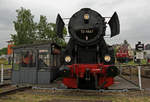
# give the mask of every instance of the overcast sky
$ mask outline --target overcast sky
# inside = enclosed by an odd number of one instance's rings
[[[10,34],[14,34],[15,32],[13,24],[13,21],[16,20],[16,9],[23,7],[27,9],[30,9],[35,18],[34,17],[35,22],[38,22],[39,20],[40,15],[43,15],[47,17],[49,23],[50,22],[55,22],[56,17],[59,12],[63,18],[66,17],[71,17],[73,13],[74,13],[82,8],[87,7],[97,11],[98,12],[103,16],[112,16],[115,10],[118,13],[120,21],[120,26],[121,30],[120,35],[117,36],[111,39],[106,39],[109,44],[121,43],[124,39],[128,40],[128,42],[132,44],[132,48],[136,42],[137,44],[137,41],[141,41],[144,43],[150,43],[150,0],[0,0],[0,48],[4,47],[7,45],[6,41],[10,40]]]

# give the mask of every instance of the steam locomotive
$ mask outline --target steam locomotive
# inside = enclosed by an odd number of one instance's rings
[[[63,84],[69,88],[93,89],[106,89],[111,85],[114,83],[114,77],[118,75],[119,71],[115,65],[114,67],[115,60],[113,47],[107,45],[104,39],[106,28],[108,23],[109,24],[111,31],[111,37],[112,37],[119,34],[120,32],[120,26],[118,16],[116,12],[113,15],[108,22],[105,21],[105,17],[103,17],[97,12],[89,8],[84,8],[73,14],[73,15],[70,19],[69,23],[68,28],[70,35],[70,39],[65,50],[62,53],[61,61],[63,65],[60,69],[61,75],[63,75]],[[58,15],[56,21],[56,33],[57,33],[59,37],[63,38],[62,34],[63,32],[64,24],[63,20],[59,14]]]

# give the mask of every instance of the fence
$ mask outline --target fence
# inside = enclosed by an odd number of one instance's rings
[[[2,63],[1,66],[1,84],[3,84],[4,79],[3,78],[4,68]]]
[[[124,65],[119,65],[118,67],[120,70],[120,76],[124,79],[128,81],[138,87],[139,87],[140,91],[141,90],[143,89],[142,85],[145,83],[141,81],[143,80],[141,79],[146,78],[150,78],[150,76],[147,74],[145,74],[149,71],[150,73],[150,65],[133,65],[135,66],[131,65],[126,65],[122,66]]]
[[[3,84],[5,80],[10,80],[11,76],[11,69],[5,68],[4,67],[5,64],[1,64],[0,67],[0,84]]]

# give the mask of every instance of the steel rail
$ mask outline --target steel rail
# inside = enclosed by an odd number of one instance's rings
[[[69,91],[78,92],[84,92],[88,93],[89,92],[93,92],[97,93],[97,92],[101,93],[106,92],[129,92],[127,91],[132,90],[139,91],[139,88],[130,88],[116,89],[106,89],[108,90],[102,89],[91,90],[83,89],[70,89],[56,88],[48,88],[36,87],[32,87],[33,90],[50,90],[55,92],[60,91],[64,91],[65,92]]]
[[[0,88],[12,85],[9,83],[5,83],[7,84],[0,84]]]
[[[21,87],[13,89],[6,91],[0,93],[0,97],[2,97],[8,95],[13,94],[17,92],[24,91],[29,89],[33,89],[32,88],[31,86],[24,86],[26,87]]]

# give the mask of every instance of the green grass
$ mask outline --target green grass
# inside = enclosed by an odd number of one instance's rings
[[[130,96],[125,93],[105,93],[105,95],[101,94],[102,93],[93,96],[89,96],[83,95],[84,96],[75,95],[71,96],[65,95],[60,95],[44,94],[45,93],[41,94],[34,94],[31,92],[22,92],[12,95],[10,95],[6,97],[2,98],[0,98],[0,102],[53,102],[50,100],[54,100],[54,102],[65,102],[65,100],[70,100],[66,102],[71,102],[72,99],[73,102],[75,102],[76,99],[77,102],[81,102],[83,99],[84,101],[87,100],[88,102],[92,101],[90,102],[99,101],[104,101],[121,102],[150,102],[150,96],[138,96],[134,95],[134,94]]]
[[[1,60],[0,58],[0,67],[1,69],[1,64],[5,65],[4,66],[4,69],[7,69],[12,68],[12,65],[8,65],[8,61],[7,60],[2,58]]]
[[[127,63],[121,63],[121,65],[132,65],[133,66],[138,65],[140,64],[133,62],[135,61],[130,61]],[[147,62],[144,58],[143,61],[142,59],[140,65],[144,65],[148,63]],[[118,64],[118,62],[115,63]]]

